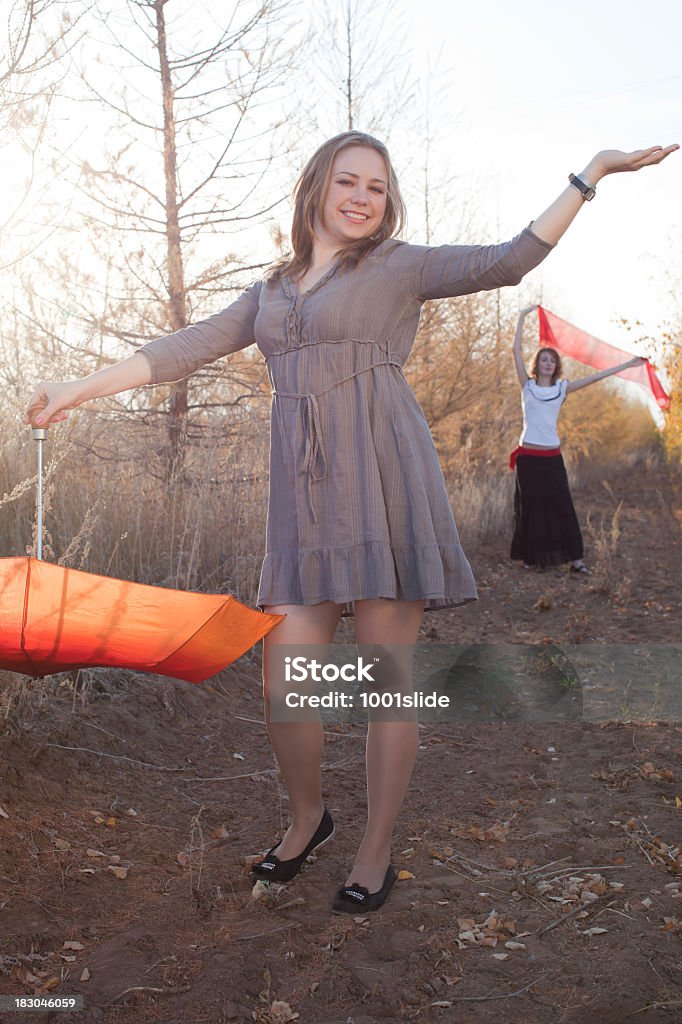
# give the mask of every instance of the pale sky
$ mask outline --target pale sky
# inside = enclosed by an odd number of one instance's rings
[[[431,91],[432,180],[449,179],[435,200],[431,242],[492,241],[509,239],[538,215],[565,188],[569,171],[579,172],[600,148],[630,149],[682,141],[682,0],[603,0],[588,6],[557,0],[488,0],[478,3],[462,0],[355,0],[360,4],[359,31],[369,40],[387,40],[397,68],[406,67],[420,91]],[[538,297],[554,312],[616,345],[638,352],[637,334],[655,336],[675,306],[668,273],[682,282],[682,152],[672,155],[662,166],[604,179],[554,253],[509,297],[520,306]],[[424,241],[419,194],[425,135],[419,97],[403,111],[389,142],[409,204],[412,241]],[[238,252],[258,251],[263,260],[272,256],[268,232],[240,226],[238,231],[212,243]],[[324,107],[320,78],[307,66],[299,101],[306,115],[316,116]],[[86,130],[72,122],[75,156],[96,161],[97,125],[91,118]],[[167,12],[218,24],[222,7],[174,0]],[[292,25],[304,26],[307,14],[320,10],[320,0],[300,0],[299,6],[285,9]],[[86,58],[103,79],[110,73],[106,60],[97,65],[97,48],[89,38]],[[325,137],[305,135],[301,138],[301,160]],[[643,328],[628,334],[616,322],[619,317],[642,320]],[[336,120],[320,116],[320,131],[330,134],[346,126]],[[399,107],[400,91],[388,78],[385,83]],[[462,219],[472,222],[467,238],[458,236]],[[276,213],[288,229],[289,211],[283,205]],[[290,180],[277,182],[281,193],[294,183],[295,168]],[[5,162],[5,176],[11,179],[11,164]],[[262,112],[271,117],[275,101]]]
[[[453,162],[463,182],[476,183],[481,209],[487,213],[492,232],[499,221],[500,239],[513,234],[544,209],[565,186],[569,171],[579,172],[594,153],[603,148],[631,149],[682,141],[682,3],[678,0],[604,0],[587,6],[556,0],[488,0],[484,3],[405,0],[413,65],[419,75],[436,66],[445,100],[438,105],[443,124],[453,120],[449,137],[439,146],[442,157]],[[632,339],[613,322],[621,316],[642,320],[651,335],[671,309],[666,267],[681,278],[680,242],[682,238],[682,155],[679,151],[659,167],[603,179],[594,200],[586,205],[556,250],[528,282],[531,288],[541,283],[545,304],[559,315],[616,344],[632,348]]]

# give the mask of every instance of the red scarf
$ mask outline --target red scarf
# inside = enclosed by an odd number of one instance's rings
[[[538,305],[539,338],[541,346],[553,347],[564,355],[600,370],[627,361],[633,354],[606,343],[570,324],[542,307]],[[641,364],[618,372],[617,376],[633,381],[650,392],[661,409],[667,410],[670,406],[670,400],[652,366],[648,361]]]

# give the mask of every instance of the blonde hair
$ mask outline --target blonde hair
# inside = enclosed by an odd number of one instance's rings
[[[557,350],[551,347],[542,347],[536,353],[530,371],[530,375],[537,383],[539,371],[539,362],[540,356],[544,353],[549,353],[555,360],[555,370],[550,381],[553,385],[561,375],[562,371],[562,363],[561,358]]]
[[[275,263],[266,276],[275,281],[285,274],[295,279],[305,273],[312,259],[315,215],[321,216],[331,181],[334,161],[338,153],[351,146],[364,146],[376,150],[382,157],[386,165],[387,177],[386,209],[381,226],[372,236],[350,243],[341,249],[340,267],[356,266],[366,254],[382,242],[402,231],[406,218],[406,212],[395,172],[385,145],[371,135],[354,130],[342,133],[328,140],[319,147],[304,167],[294,188],[294,209],[291,233],[292,253]]]

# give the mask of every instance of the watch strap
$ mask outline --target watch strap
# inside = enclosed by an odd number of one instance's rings
[[[572,187],[579,191],[585,201],[591,201],[596,194],[596,188],[587,184],[579,177],[572,173],[570,173],[568,179]]]

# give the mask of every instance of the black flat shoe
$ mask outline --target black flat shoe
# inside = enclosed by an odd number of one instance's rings
[[[393,867],[389,864],[381,889],[373,893],[369,893],[367,888],[354,883],[339,890],[336,895],[332,904],[332,911],[338,913],[349,913],[356,914],[379,909],[387,898],[391,888],[397,879],[397,875]]]
[[[251,879],[254,884],[257,880],[272,882],[287,882],[293,879],[299,872],[306,858],[314,851],[326,843],[334,834],[335,829],[332,818],[325,806],[325,808],[321,821],[310,841],[301,854],[294,858],[282,860],[272,853],[273,848],[267,853],[262,861],[252,867]]]

